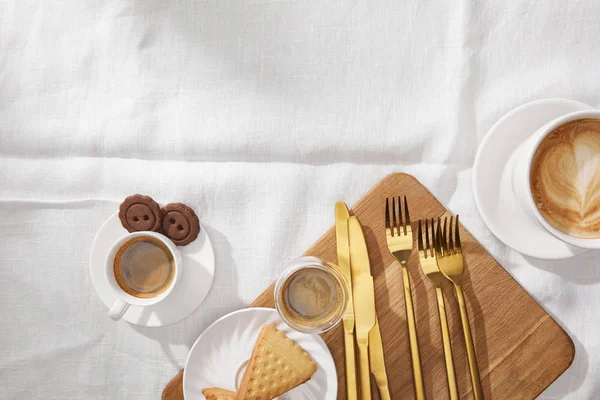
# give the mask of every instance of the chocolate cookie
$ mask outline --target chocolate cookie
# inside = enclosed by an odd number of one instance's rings
[[[119,208],[119,218],[124,228],[129,232],[144,231],[159,231],[161,224],[161,214],[159,205],[150,197],[139,194],[135,194],[126,198],[121,204]]]
[[[168,204],[160,210],[162,214],[162,233],[174,242],[176,245],[181,246],[187,245],[196,239],[200,231],[200,225],[199,218],[191,208],[181,203],[172,203]]]

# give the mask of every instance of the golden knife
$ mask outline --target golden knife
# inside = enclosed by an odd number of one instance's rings
[[[338,266],[340,271],[345,278],[348,290],[348,300],[346,309],[343,318],[346,368],[346,376],[347,400],[357,400],[356,364],[354,338],[354,327],[355,323],[354,310],[352,287],[352,279],[350,267],[350,254],[348,228],[349,211],[345,203],[338,201],[335,206],[336,236]]]
[[[390,395],[386,370],[385,366],[383,346],[382,343],[378,319],[376,317],[376,322],[369,335],[369,349],[370,365],[371,371],[374,376],[379,392],[381,400],[390,400]]]
[[[369,357],[369,334],[376,322],[376,317],[373,279],[370,273],[370,264],[366,244],[361,226],[357,218],[352,215],[348,222],[350,249],[350,260],[354,299],[361,299],[354,302],[355,322],[356,337],[359,350],[361,395],[361,400],[371,400]]]

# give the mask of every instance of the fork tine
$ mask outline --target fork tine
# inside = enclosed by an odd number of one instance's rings
[[[399,224],[397,228],[400,235],[400,229],[402,228],[404,234],[406,234],[405,226],[404,223],[402,215],[401,196],[398,196],[398,208],[397,208],[399,219]]]
[[[405,227],[404,225],[405,235],[406,233],[407,225],[409,228],[411,223],[410,220],[409,211],[408,207],[407,200],[406,196],[404,196],[404,202],[405,220]]]
[[[435,256],[434,251],[435,233],[434,224],[434,220],[435,219],[431,218],[431,238],[432,246],[430,250],[432,258],[433,257]]]
[[[385,216],[385,225],[386,229],[390,229],[390,225],[389,206],[389,198],[386,197]]]
[[[426,257],[427,253],[423,246],[422,229],[421,219],[420,221],[419,219],[418,228],[418,234],[417,232],[418,240],[418,250],[419,252],[423,251],[425,254]],[[429,245],[428,240],[427,242],[427,248]]]
[[[441,222],[439,218],[438,219],[437,230],[436,230],[434,235],[435,247],[435,253],[438,258],[443,256],[442,252],[441,243],[441,238],[442,234],[441,229]],[[433,226],[432,229],[433,231]]]
[[[392,211],[391,209],[392,215],[392,226],[391,230],[392,232],[392,236],[394,236],[394,229],[397,228],[396,214],[396,210],[395,197],[392,197]],[[399,231],[396,232],[399,234]]]
[[[441,238],[444,255],[448,255],[448,251],[447,234],[447,217],[445,217],[443,227],[442,234]]]
[[[425,230],[426,244],[426,248],[425,255],[426,257],[429,255],[428,252],[430,253],[431,248],[430,244],[429,235],[429,226],[427,218],[425,221]],[[419,220],[419,227],[420,229],[421,221],[421,220]]]
[[[449,226],[448,241],[448,245],[449,251],[451,254],[455,254],[455,250],[453,240],[453,226],[454,218],[455,217],[451,216]]]
[[[455,234],[455,241],[457,252],[461,252],[462,251],[460,239],[459,230],[459,216],[457,213],[456,217]]]

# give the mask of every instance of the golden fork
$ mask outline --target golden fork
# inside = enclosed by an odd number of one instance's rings
[[[429,221],[425,219],[425,231],[423,232],[421,219],[418,223],[418,239],[417,239],[420,264],[423,273],[434,285],[436,292],[440,326],[442,334],[443,346],[449,394],[451,400],[455,400],[459,399],[452,354],[451,344],[444,299],[442,291],[442,283],[444,279],[444,275],[440,272],[434,250],[434,239],[435,235],[434,226],[434,220],[431,218],[431,232],[429,228]]]
[[[446,216],[444,220],[443,232],[441,228],[441,222],[438,218],[438,223],[436,233],[436,242],[435,251],[439,268],[446,278],[453,282],[458,302],[466,347],[470,373],[475,400],[483,399],[483,395],[478,367],[476,357],[463,290],[461,285],[464,268],[464,261],[459,231],[459,218],[457,214],[455,221],[454,217],[450,217],[449,232]],[[453,225],[455,222],[455,236],[453,241]]]
[[[406,197],[404,195],[404,221],[402,215],[402,209],[400,197],[398,195],[398,203],[396,208],[396,202],[394,197],[392,197],[391,211],[389,198],[386,198],[385,218],[386,226],[386,237],[389,250],[400,264],[402,272],[407,320],[409,335],[415,393],[417,400],[421,400],[425,399],[424,384],[419,352],[415,316],[412,301],[411,289],[409,276],[407,268],[407,261],[412,251],[413,243],[412,231]]]

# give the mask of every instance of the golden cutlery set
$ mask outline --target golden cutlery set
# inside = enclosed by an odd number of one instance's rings
[[[479,371],[485,380],[485,398],[535,399],[572,364],[575,356],[575,345],[563,328],[539,305],[477,241],[459,226],[458,218],[450,215],[439,201],[414,177],[404,174],[392,174],[375,185],[349,212],[344,203],[336,204],[336,227],[318,239],[299,260],[252,303],[252,307],[288,307],[278,314],[285,323],[284,314],[313,333],[319,333],[331,352],[331,359],[325,360],[327,353],[306,348],[311,358],[321,367],[302,389],[288,393],[284,398],[345,399],[379,398],[389,399],[436,398],[458,399],[482,398]],[[163,400],[184,400],[183,371],[168,384],[163,393]],[[186,368],[189,383],[201,379],[188,364]],[[396,193],[407,194],[407,201],[389,195]],[[297,313],[306,312],[313,319],[297,318]],[[238,390],[231,380],[226,389]],[[467,264],[471,274],[462,275]],[[338,381],[343,387],[327,383]],[[339,323],[340,329],[328,329]]]
[[[384,351],[376,311],[374,281],[371,272],[368,252],[361,225],[356,216],[351,216],[344,202],[337,202],[335,210],[338,271],[346,281],[349,297],[346,310],[343,317],[347,394],[348,400],[371,400],[371,373],[374,378],[381,400],[391,399],[384,360]],[[449,399],[459,399],[444,297],[441,289],[443,281],[447,279],[453,283],[460,312],[466,347],[474,399],[483,399],[479,374],[463,291],[461,285],[464,263],[459,231],[458,216],[436,220],[418,220],[417,242],[421,271],[435,287],[445,362]],[[399,196],[385,199],[385,233],[388,249],[397,261],[388,268],[400,267],[402,274],[415,395],[417,399],[425,399],[425,389],[420,356],[415,314],[413,306],[408,261],[413,249],[413,234],[407,200]]]

